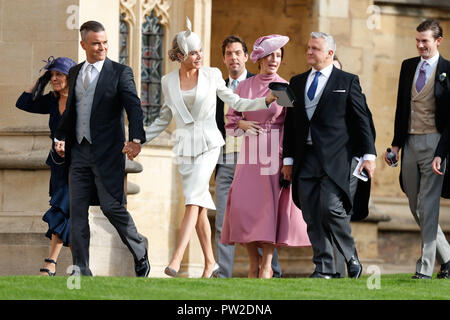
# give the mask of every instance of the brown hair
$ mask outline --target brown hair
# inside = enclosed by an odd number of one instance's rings
[[[225,56],[225,51],[227,46],[232,43],[241,43],[241,44],[243,48],[244,54],[248,55],[248,49],[246,44],[242,38],[236,35],[230,35],[226,38],[225,38],[222,44],[222,55]]]
[[[83,23],[80,28],[80,33],[83,40],[85,40],[86,36],[89,31],[98,32],[105,31],[105,30],[104,26],[100,23],[96,21],[88,21],[84,23]]]
[[[339,63],[341,70],[342,68],[343,67],[341,62],[335,54],[333,57],[333,61],[337,61]]]
[[[173,40],[172,43],[172,47],[168,52],[169,59],[172,61],[176,61],[180,62],[180,60],[178,57],[178,53],[184,56],[178,45],[177,39],[177,35],[176,35]]]
[[[416,29],[418,32],[422,32],[426,31],[431,30],[433,34],[433,36],[435,40],[441,37],[443,37],[443,30],[438,20],[432,19],[428,19],[420,23]]]

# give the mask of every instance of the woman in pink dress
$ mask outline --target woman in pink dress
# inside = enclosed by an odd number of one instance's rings
[[[229,191],[221,238],[221,242],[227,244],[242,243],[247,250],[250,259],[249,278],[270,278],[272,274],[271,264],[274,248],[280,246],[298,247],[310,245],[301,211],[294,204],[291,197],[291,187],[285,188],[280,187],[280,172],[282,165],[282,150],[283,128],[286,110],[274,102],[267,110],[244,112],[238,112],[230,108],[227,114],[227,134],[237,136],[245,134],[235,172],[234,179]],[[289,37],[277,35],[269,35],[257,39],[254,45],[254,49],[250,57],[254,63],[258,61],[260,73],[255,76],[241,82],[235,92],[243,98],[253,98],[266,96],[270,91],[268,87],[271,82],[287,82],[276,73],[281,63],[284,51],[282,47],[289,41]],[[258,247],[262,247],[263,255],[261,261],[258,252]],[[250,121],[250,125],[244,125],[239,122],[244,119]]]

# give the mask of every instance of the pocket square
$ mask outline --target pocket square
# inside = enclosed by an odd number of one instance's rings
[[[346,90],[344,89],[336,89],[338,90],[333,90],[333,92],[342,93],[346,92]]]

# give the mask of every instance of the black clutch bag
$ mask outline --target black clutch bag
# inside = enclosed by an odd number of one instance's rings
[[[283,188],[289,188],[291,184],[291,181],[285,180],[283,174],[280,174],[280,180],[279,178],[280,187]]]

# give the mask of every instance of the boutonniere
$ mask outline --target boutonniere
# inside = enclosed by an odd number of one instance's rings
[[[442,72],[439,76],[439,80],[442,84],[444,82],[447,76],[445,72],[443,74]]]

